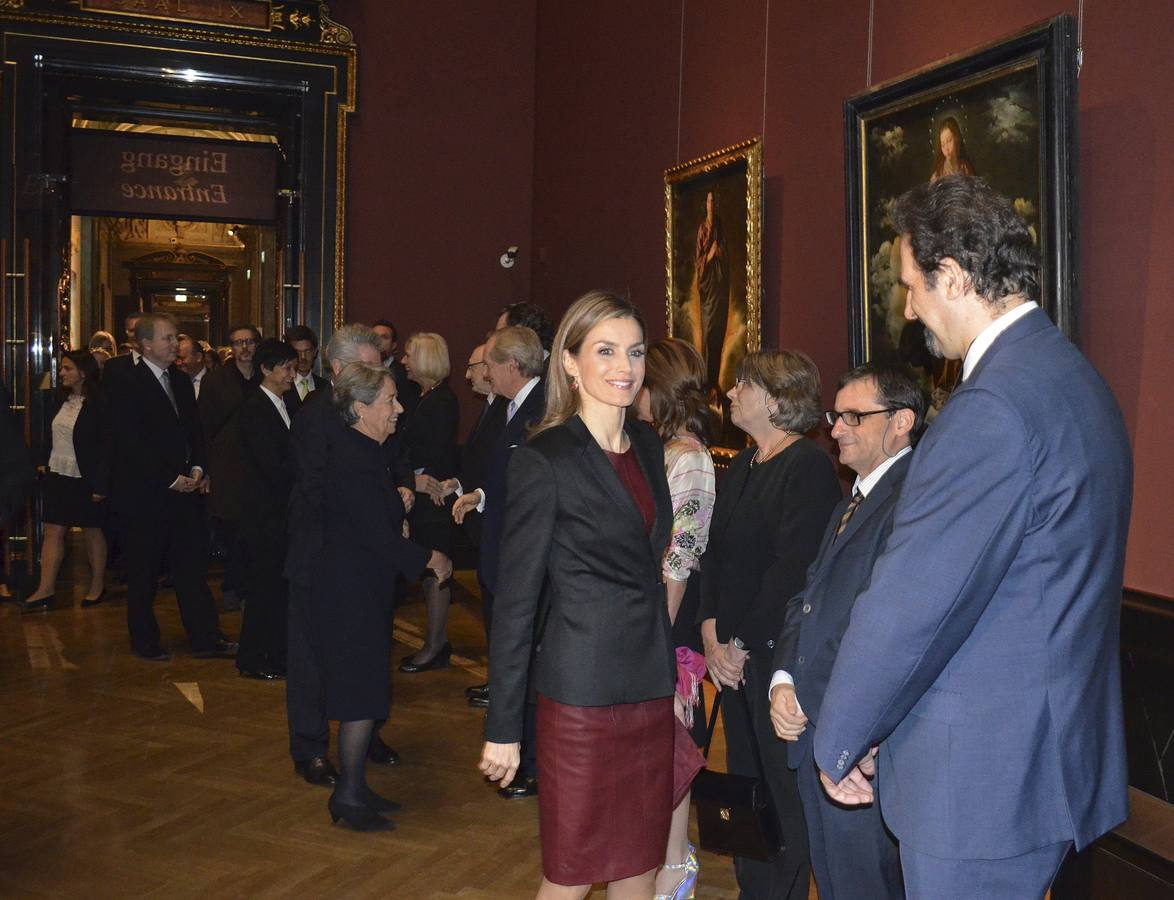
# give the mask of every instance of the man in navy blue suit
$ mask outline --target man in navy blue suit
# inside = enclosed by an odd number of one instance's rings
[[[822,900],[901,900],[904,896],[896,841],[883,825],[878,804],[848,809],[831,800],[821,786],[813,756],[813,731],[818,729],[823,698],[856,597],[868,585],[875,560],[882,551],[892,527],[893,515],[909,466],[913,446],[923,427],[929,399],[910,371],[870,364],[849,371],[840,380],[833,410],[825,413],[839,447],[840,462],[858,474],[851,493],[833,510],[816,557],[809,570],[805,588],[789,602],[784,627],[776,646],[770,694],[772,723],[779,738],[793,742],[788,751],[788,764],[797,771],[800,796],[809,835],[811,863]]]
[[[885,550],[874,567],[870,585],[856,600],[814,731],[815,761],[830,797],[848,805],[872,802],[872,748],[879,744],[876,777],[884,820],[898,839],[907,895],[912,898],[1042,897],[1071,846],[1081,849],[1127,818],[1127,784],[1119,664],[1119,613],[1132,489],[1132,457],[1121,413],[1106,383],[1038,306],[1039,270],[1035,242],[1010,203],[975,176],[950,176],[908,192],[896,205],[907,318],[924,323],[931,352],[963,361],[962,381],[925,436],[910,465]]]

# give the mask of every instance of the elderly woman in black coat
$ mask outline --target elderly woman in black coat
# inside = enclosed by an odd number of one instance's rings
[[[365,765],[375,721],[387,719],[390,701],[390,638],[394,585],[398,575],[414,578],[427,569],[443,580],[451,576],[452,564],[446,555],[403,538],[404,505],[381,445],[394,431],[402,408],[397,400],[394,377],[384,367],[363,363],[347,364],[334,383],[333,404],[345,424],[332,442],[323,477],[324,546],[313,585],[311,614],[324,671],[327,717],[338,721],[341,777],[328,804],[331,817],[358,830],[388,829],[394,825],[380,813],[396,810],[398,805],[375,794],[366,784]]]

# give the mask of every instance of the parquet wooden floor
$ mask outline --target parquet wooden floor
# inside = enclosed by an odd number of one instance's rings
[[[325,808],[329,792],[295,778],[288,753],[283,684],[242,680],[231,661],[197,661],[187,653],[172,592],[161,591],[155,608],[173,659],[165,664],[138,661],[128,651],[122,590],[111,589],[112,601],[92,609],[79,608],[80,592],[46,614],[22,615],[12,602],[0,606],[0,897],[314,898],[319,897],[444,898],[487,900],[531,897],[541,875],[536,801],[504,801],[475,772],[483,715],[464,704],[463,688],[485,679],[485,646],[474,578],[461,572],[448,629],[456,651],[452,668],[411,676],[395,673],[391,721],[383,733],[404,758],[399,767],[369,771],[373,788],[406,804],[394,832],[364,835],[331,825]],[[703,854],[699,898],[731,898],[737,895],[730,860]],[[421,600],[413,596],[396,617],[396,658],[418,646],[425,616]],[[222,614],[224,631],[238,633],[240,613]],[[58,597],[71,593],[63,581]]]

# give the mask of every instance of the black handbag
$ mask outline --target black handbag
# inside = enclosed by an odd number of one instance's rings
[[[692,801],[696,804],[700,846],[706,851],[764,861],[774,860],[784,848],[770,794],[762,775],[764,770],[758,746],[754,739],[754,751],[759,773],[757,777],[703,770],[698,773],[692,785]],[[707,758],[722,697],[726,690],[718,692],[708,724],[704,753]]]

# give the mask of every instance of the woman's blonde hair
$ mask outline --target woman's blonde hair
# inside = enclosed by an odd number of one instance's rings
[[[411,356],[411,367],[413,374],[434,382],[442,381],[450,375],[451,367],[448,348],[445,339],[437,333],[421,332],[412,335],[407,342],[406,349]]]
[[[548,429],[565,423],[578,413],[581,401],[577,390],[571,388],[572,381],[563,364],[563,351],[577,355],[586,336],[600,323],[612,319],[630,318],[636,321],[644,335],[647,331],[639,310],[629,301],[610,291],[596,290],[584,294],[573,303],[561,320],[552,345],[546,388],[546,405],[544,417],[533,429],[531,434],[536,435]]]

